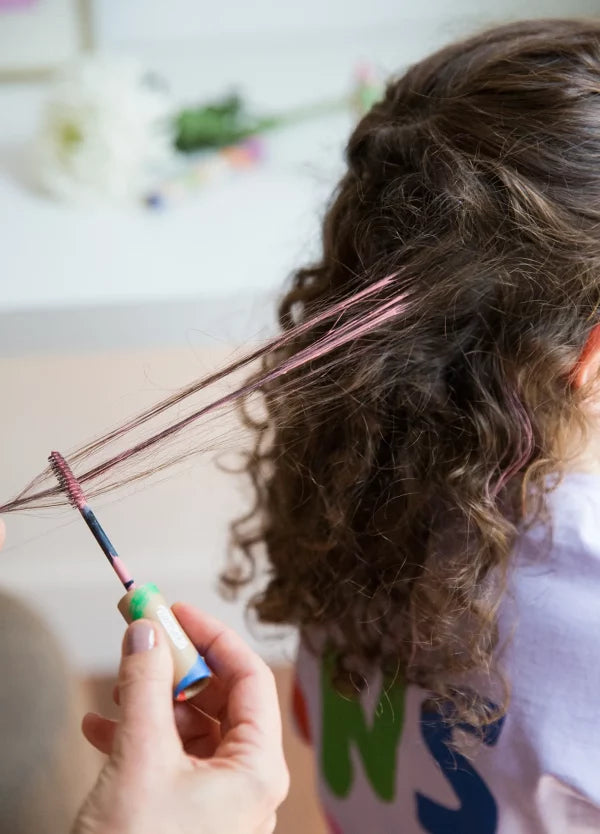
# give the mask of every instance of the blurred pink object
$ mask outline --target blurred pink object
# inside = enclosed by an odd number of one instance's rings
[[[40,2],[40,0],[0,0],[0,11],[7,9],[12,9],[28,7],[36,4]]]

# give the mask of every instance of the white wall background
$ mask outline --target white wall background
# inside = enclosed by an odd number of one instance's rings
[[[336,39],[344,29],[364,30],[370,28],[404,24],[408,21],[419,21],[434,29],[442,23],[463,18],[485,21],[510,17],[596,13],[599,7],[591,0],[576,0],[567,4],[559,0],[531,0],[525,10],[520,0],[504,0],[500,3],[478,3],[471,0],[431,0],[418,4],[402,0],[331,0],[305,0],[301,3],[281,2],[277,0],[255,0],[251,4],[241,0],[232,0],[216,5],[210,0],[173,0],[150,3],[145,0],[132,0],[116,5],[110,0],[95,0],[96,30],[101,43],[127,45],[148,43],[161,44],[228,36],[265,34],[280,35],[287,32],[295,38],[316,33]]]
[[[26,144],[34,129],[45,92],[44,84],[0,86],[0,501],[11,495],[42,468],[51,448],[66,452],[178,386],[222,363],[234,348],[272,328],[272,304],[285,276],[317,249],[321,208],[341,169],[343,146],[351,125],[347,115],[337,115],[274,135],[269,141],[269,160],[263,168],[224,186],[212,186],[182,206],[160,215],[111,210],[81,211],[47,201],[27,190]],[[419,4],[389,0],[304,0],[298,3],[189,0],[97,0],[94,9],[98,48],[135,53],[169,80],[177,100],[188,101],[219,93],[236,84],[260,107],[281,108],[346,93],[357,61],[368,59],[387,72],[398,70],[436,46],[484,22],[526,15],[596,13],[600,3],[551,0],[527,5],[510,0],[484,6],[477,0],[430,1]],[[121,498],[101,501],[96,508],[108,531],[138,577],[157,582],[172,599],[184,597],[213,611],[246,633],[241,606],[222,603],[215,590],[215,577],[224,557],[228,521],[245,502],[241,482],[220,473],[206,457],[164,481]],[[0,584],[25,595],[53,621],[80,667],[90,670],[113,669],[122,627],[115,606],[121,589],[76,513],[67,511],[8,517],[9,543],[0,559]],[[267,655],[282,657],[292,650],[290,641],[260,644]]]

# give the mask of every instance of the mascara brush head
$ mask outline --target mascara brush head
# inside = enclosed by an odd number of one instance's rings
[[[134,580],[89,506],[82,489],[67,463],[59,453],[54,451],[49,457],[50,465],[61,487],[67,495],[72,505],[79,510],[87,525],[117,575],[126,589],[129,590],[135,586]]]
[[[67,495],[73,506],[80,510],[85,506],[87,502],[85,496],[79,483],[76,479],[69,466],[61,454],[53,450],[49,457],[49,463],[62,489]]]

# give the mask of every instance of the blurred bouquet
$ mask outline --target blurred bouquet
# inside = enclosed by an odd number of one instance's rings
[[[218,176],[255,166],[264,157],[264,148],[258,137],[268,131],[349,108],[359,117],[381,96],[382,88],[379,79],[364,67],[359,70],[352,95],[291,110],[278,114],[256,115],[248,109],[244,100],[236,94],[176,111],[164,89],[133,60],[95,57],[83,60],[64,71],[50,92],[35,145],[35,169],[39,185],[54,197],[74,202],[127,202],[143,200],[150,207],[163,207]]]
[[[172,106],[164,90],[150,79],[135,62],[124,59],[89,58],[68,68],[57,80],[48,100],[34,147],[37,180],[42,188],[53,196],[73,202],[88,202],[102,200],[121,202],[137,199],[173,154]]]

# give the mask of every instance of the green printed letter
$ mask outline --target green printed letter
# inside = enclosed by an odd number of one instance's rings
[[[365,714],[363,707],[358,699],[348,699],[336,693],[331,683],[334,660],[332,654],[326,654],[323,660],[321,674],[322,704],[322,770],[327,783],[334,794],[339,797],[347,796],[353,783],[352,747],[358,750],[367,778],[379,798],[385,801],[392,801],[394,797],[397,752],[401,738],[404,720],[405,687],[402,682],[384,682],[371,721]]]

